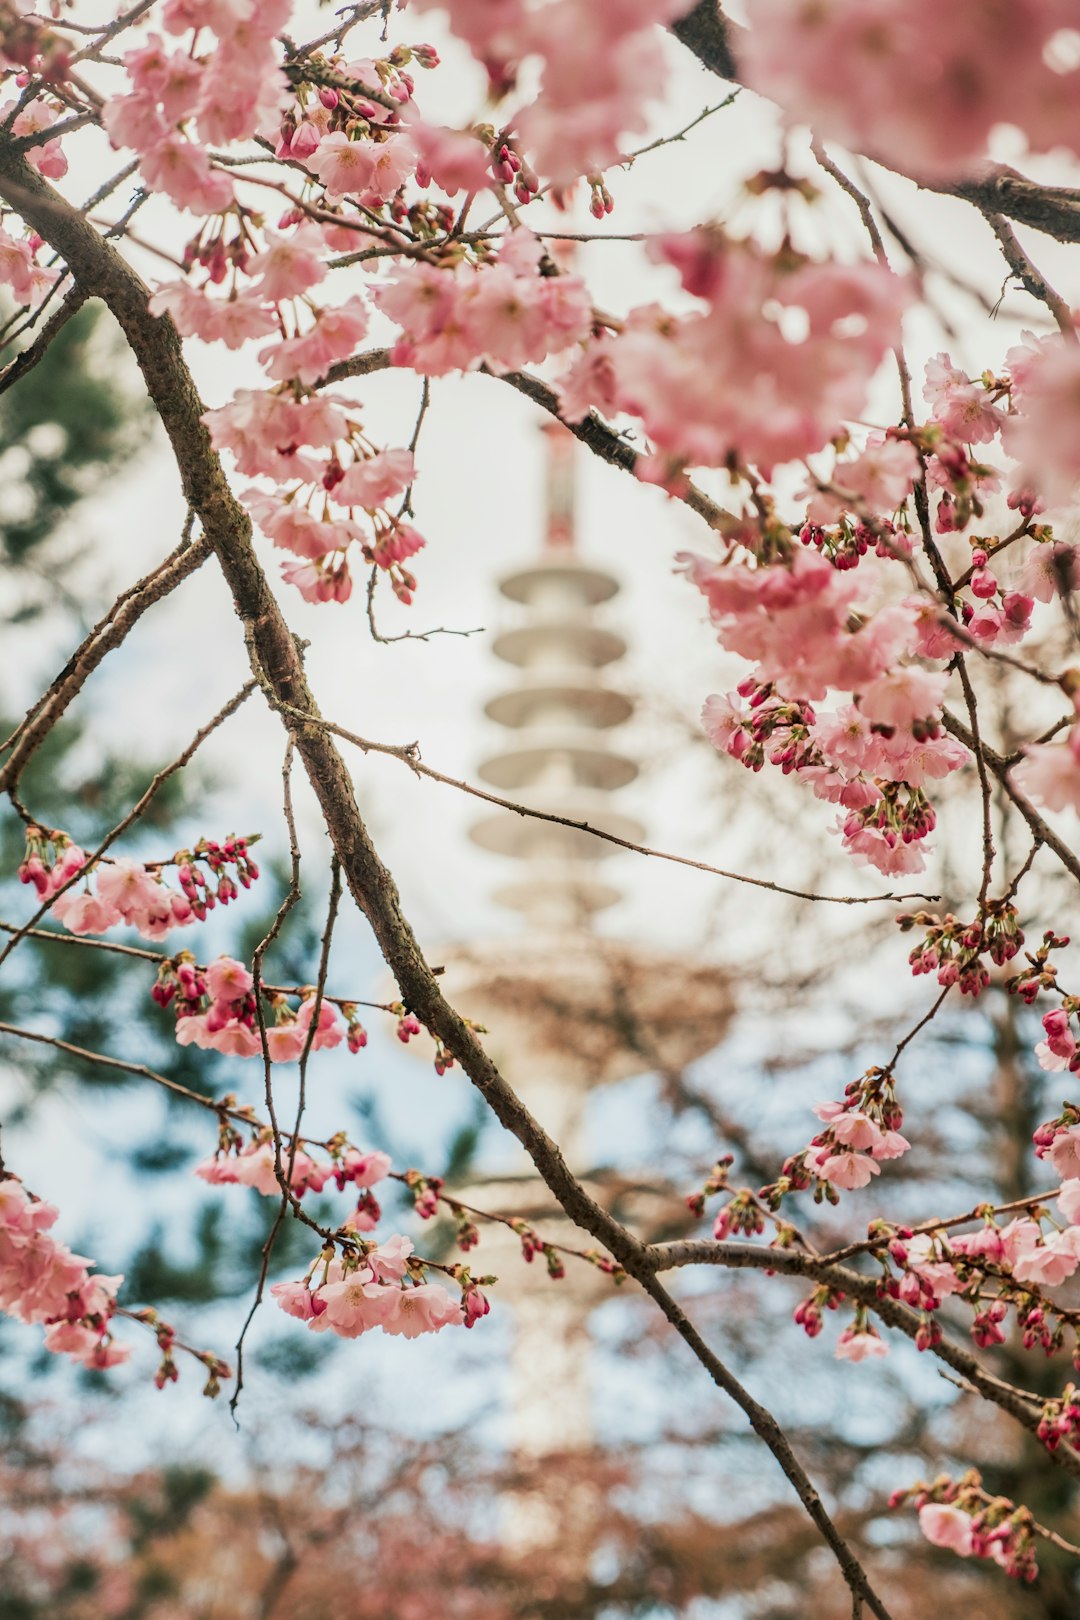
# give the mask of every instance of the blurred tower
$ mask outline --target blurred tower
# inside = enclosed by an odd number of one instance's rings
[[[515,866],[494,897],[522,917],[517,936],[447,952],[446,991],[462,1010],[488,1027],[485,1044],[522,1099],[555,1140],[595,1197],[644,1236],[659,1238],[683,1231],[687,1212],[680,1195],[657,1178],[621,1174],[589,1164],[584,1115],[593,1088],[644,1072],[679,1070],[717,1045],[731,1013],[727,979],[718,969],[595,933],[593,917],[622,896],[600,873],[618,847],[577,828],[500,809],[483,815],[470,830],[473,842]],[[577,549],[575,514],[575,440],[560,424],[545,425],[546,524],[543,548],[534,563],[500,581],[502,597],[523,610],[518,624],[495,637],[494,654],[516,672],[512,683],[486,704],[486,715],[507,731],[506,743],[479,768],[484,781],[517,803],[639,843],[642,825],[615,807],[613,797],[639,775],[639,765],[614,737],[633,712],[633,702],[610,677],[626,651],[625,639],[599,621],[620,588],[613,574],[584,562]],[[565,1280],[549,1283],[538,1264],[523,1266],[516,1238],[506,1228],[486,1226],[477,1268],[499,1274],[498,1300],[514,1310],[511,1441],[519,1456],[537,1458],[586,1452],[593,1444],[587,1330],[589,1310],[612,1293],[611,1279],[581,1262],[569,1260]],[[556,1481],[543,1500],[511,1501],[506,1536],[522,1549],[549,1547],[584,1569],[597,1505]],[[510,1170],[461,1194],[470,1204],[530,1220],[546,1238],[588,1250],[596,1244],[563,1216],[522,1151]]]

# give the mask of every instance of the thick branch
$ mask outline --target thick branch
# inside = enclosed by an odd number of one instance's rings
[[[831,1286],[872,1309],[882,1321],[915,1339],[921,1324],[920,1315],[902,1303],[879,1293],[876,1279],[795,1248],[777,1248],[739,1242],[721,1242],[705,1239],[658,1244],[647,1251],[647,1260],[654,1271],[695,1264],[710,1264],[737,1269],[747,1268],[808,1278]],[[972,1354],[944,1338],[931,1350],[977,1391],[1005,1411],[1030,1432],[1037,1432],[1043,1399],[989,1374]],[[1080,1455],[1071,1448],[1061,1447],[1051,1455],[1057,1464],[1076,1477],[1080,1477]]]

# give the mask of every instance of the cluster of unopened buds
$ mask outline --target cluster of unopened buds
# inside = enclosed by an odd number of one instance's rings
[[[595,219],[601,220],[614,211],[614,200],[602,176],[598,175],[589,176],[588,182],[590,189],[590,212]]]
[[[889,519],[878,519],[872,526],[845,513],[836,525],[807,522],[798,530],[798,537],[803,546],[812,546],[828,559],[834,568],[840,571],[853,570],[872,547],[876,556],[884,558],[911,551],[911,542],[908,536],[899,532]]]
[[[1006,589],[988,567],[989,555],[983,548],[976,548],[972,553],[973,571],[969,587],[977,600],[973,603],[966,600],[960,602],[960,620],[969,633],[981,642],[1011,644],[1020,641],[1029,629],[1034,605],[1033,597],[1021,591]]]
[[[1071,1441],[1080,1431],[1080,1393],[1072,1383],[1067,1383],[1060,1398],[1047,1401],[1044,1405],[1037,1431],[1038,1436],[1048,1450],[1055,1451],[1062,1443]]]
[[[170,862],[146,864],[132,860],[103,858],[91,870],[87,855],[64,832],[31,825],[27,832],[26,852],[17,872],[23,884],[32,884],[42,900],[50,902],[51,913],[71,932],[79,935],[103,933],[115,925],[133,926],[143,937],[157,941],[172,929],[201,921],[216,904],[227,904],[260,875],[248,851],[252,839],[231,836],[221,843],[203,839],[191,850],[178,852]],[[171,889],[162,879],[163,865],[176,865],[180,889]],[[87,880],[82,888],[77,885],[80,878]],[[94,889],[88,885],[92,873]]]
[[[512,186],[515,200],[522,206],[527,205],[540,189],[540,181],[530,164],[518,151],[510,138],[501,134],[495,140],[491,165],[494,176],[501,184]]]
[[[929,1484],[922,1482],[891,1494],[889,1506],[895,1508],[909,1502],[917,1509],[920,1531],[932,1545],[952,1551],[960,1556],[991,1559],[1009,1575],[1027,1583],[1034,1581],[1038,1573],[1035,1551],[1035,1525],[1030,1511],[1003,1497],[992,1497],[982,1489],[981,1476],[973,1469],[955,1481],[943,1475]]]
[[[749,1236],[759,1235],[765,1230],[765,1217],[756,1195],[749,1188],[741,1188],[718,1211],[714,1222],[713,1235],[717,1240],[723,1240],[733,1233]],[[729,1172],[734,1159],[729,1153],[717,1161],[709,1177],[699,1191],[686,1198],[687,1207],[699,1218],[704,1212],[707,1199],[719,1193],[729,1191]]]
[[[206,1368],[207,1380],[202,1392],[208,1398],[216,1398],[221,1392],[221,1380],[232,1378],[232,1367],[212,1352],[201,1351],[179,1343],[175,1329],[160,1318],[155,1310],[148,1308],[128,1313],[136,1320],[152,1328],[161,1357],[154,1379],[155,1388],[161,1390],[169,1383],[178,1382],[180,1374],[175,1352],[181,1347],[195,1360]]]
[[[1024,942],[1024,935],[1019,926],[1016,907],[1009,900],[991,901],[986,904],[982,917],[967,924],[959,922],[951,913],[942,918],[927,911],[900,914],[896,920],[902,932],[917,927],[927,930],[923,942],[912,949],[908,959],[915,976],[934,973],[942,988],[957,984],[962,994],[977,997],[990,983],[990,974],[982,959],[987,954],[994,965],[1001,966],[1017,955]]]
[[[265,1051],[272,1062],[298,1062],[308,1050],[337,1047],[345,1039],[354,1053],[366,1044],[366,1033],[357,1018],[355,1004],[343,1002],[341,1010],[347,1021],[343,1032],[336,1005],[311,986],[300,994],[299,1006],[294,1010],[285,992],[262,990],[263,1001],[273,1015],[273,1023],[264,1018],[261,1030],[252,974],[241,962],[223,955],[203,969],[186,950],[162,962],[151,993],[160,1006],[174,1008],[176,1042],[239,1057],[259,1057]]]
[[[930,459],[929,468],[933,483],[941,487],[941,495],[935,515],[934,528],[940,534],[963,531],[971,521],[984,515],[983,491],[995,491],[1001,482],[999,470],[974,458],[970,448],[944,436],[938,425],[932,423],[924,426],[912,436]],[[982,589],[974,593],[984,598],[996,594],[996,590]],[[987,560],[984,554],[982,561],[975,561],[976,568],[984,568]],[[982,544],[975,542],[976,550],[982,550]]]
[[[522,1258],[530,1265],[536,1257],[542,1256],[546,1265],[548,1276],[553,1280],[562,1280],[565,1276],[565,1265],[558,1250],[542,1238],[529,1223],[519,1218],[513,1218],[509,1224],[521,1242]]]
[[[379,143],[394,137],[401,128],[399,115],[380,101],[364,97],[365,84],[382,96],[403,105],[411,99],[415,83],[405,69],[414,61],[423,68],[436,67],[440,58],[432,46],[397,46],[388,57],[365,62],[362,73],[351,69],[343,57],[327,57],[315,52],[301,64],[308,78],[297,87],[295,103],[287,109],[279,129],[276,155],[306,163],[329,137],[339,135],[348,141],[359,138]]]
[[[1057,991],[1056,967],[1050,958],[1050,952],[1067,947],[1070,941],[1068,936],[1060,936],[1048,929],[1044,934],[1042,943],[1035,953],[1025,952],[1025,958],[1028,965],[1007,981],[1006,989],[1009,993],[1018,995],[1028,1005],[1034,1004],[1041,991]]]
[[[182,852],[175,857],[178,881],[197,919],[203,920],[216,903],[224,905],[238,896],[237,884],[246,889],[259,877],[259,869],[249,854],[249,846],[253,839],[231,836],[220,844],[212,840],[200,839],[191,852]]]
[[[442,1178],[435,1176],[426,1176],[417,1170],[411,1169],[404,1173],[404,1182],[412,1197],[415,1211],[422,1220],[432,1219],[438,1214],[440,1199],[444,1183]]]
[[[422,1027],[415,1015],[405,1009],[401,1004],[391,1004],[390,1011],[397,1018],[396,1033],[398,1040],[404,1044],[408,1044],[410,1040],[421,1033]]]
[[[911,1145],[899,1132],[904,1118],[897,1100],[891,1071],[874,1067],[846,1087],[843,1102],[830,1101],[816,1106],[814,1111],[826,1126],[804,1150],[785,1161],[779,1181],[761,1189],[759,1195],[769,1208],[777,1209],[788,1192],[802,1191],[814,1184],[816,1201],[825,1198],[834,1203],[838,1201],[837,1189],[853,1190],[867,1185],[873,1175],[880,1174],[880,1161],[900,1157]]]
[[[842,820],[841,829],[846,846],[854,852],[867,854],[869,847],[866,842],[868,836],[876,836],[892,851],[918,844],[932,832],[936,825],[936,813],[921,788],[913,787],[904,782],[882,781],[877,784],[879,794],[871,803],[851,808]]]
[[[276,1143],[271,1131],[258,1130],[247,1141],[225,1118],[220,1129],[217,1153],[195,1167],[194,1174],[213,1185],[245,1185],[266,1196],[281,1197],[285,1184],[293,1198],[301,1199],[308,1193],[320,1194],[331,1183],[341,1192],[347,1188],[359,1195],[356,1210],[341,1224],[341,1231],[371,1231],[376,1227],[382,1211],[371,1189],[390,1174],[392,1160],[381,1150],[361,1151],[340,1133],[327,1143],[315,1144],[286,1139]],[[327,1156],[318,1158],[306,1150],[311,1147],[321,1148]]]
[[[836,1310],[846,1297],[842,1292],[828,1285],[821,1285],[813,1290],[810,1295],[795,1308],[793,1319],[811,1339],[821,1334],[824,1325],[823,1310]]]

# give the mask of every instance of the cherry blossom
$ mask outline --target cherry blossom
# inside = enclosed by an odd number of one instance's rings
[[[54,1353],[67,1355],[92,1368],[115,1365],[129,1356],[130,1348],[113,1343],[109,1326],[122,1277],[90,1273],[92,1262],[73,1253],[49,1234],[60,1213],[53,1205],[32,1198],[18,1180],[10,1175],[0,1180],[0,1309],[23,1323],[45,1325],[45,1347]]]
[[[1047,62],[1047,48],[1056,33],[1076,20],[1064,0],[1011,0],[991,8],[963,0],[943,12],[928,0],[831,0],[808,6],[800,0],[752,0],[749,29],[740,44],[741,64],[754,88],[780,102],[788,116],[912,174],[955,175],[970,170],[984,153],[988,137],[1006,109],[1009,121],[1021,126],[1035,150],[1067,143],[1076,151],[1078,137],[1069,113],[1077,69],[1058,71]]]
[[[888,1347],[873,1328],[853,1326],[846,1329],[842,1332],[837,1343],[836,1358],[856,1363],[868,1359],[880,1358],[888,1355]]]
[[[964,1557],[971,1556],[973,1549],[972,1524],[970,1516],[954,1506],[946,1504],[927,1503],[920,1508],[918,1516],[919,1526],[924,1536],[935,1546],[946,1548]]]
[[[1011,772],[1017,787],[1037,803],[1055,811],[1071,809],[1080,814],[1080,726],[1074,724],[1069,730],[1066,740],[1062,742],[1026,745],[1024,749],[1025,759]]]
[[[901,280],[873,262],[844,266],[764,253],[751,241],[731,239],[717,229],[702,228],[684,235],[658,238],[653,256],[677,269],[685,291],[706,305],[703,313],[677,317],[655,305],[632,310],[616,338],[604,340],[602,380],[616,408],[641,418],[655,446],[677,465],[724,466],[731,458],[753,465],[767,478],[776,464],[819,451],[849,418],[862,415],[871,378],[899,334],[900,316],[909,296]],[[801,311],[807,329],[804,338],[790,338],[781,311]],[[727,379],[723,390],[711,386],[717,374]],[[606,400],[596,398],[588,402],[604,409]],[[577,372],[577,389],[588,373]]]

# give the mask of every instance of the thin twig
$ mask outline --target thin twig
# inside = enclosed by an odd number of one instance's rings
[[[673,862],[705,873],[799,899],[849,905],[916,899],[935,900],[940,896],[889,893],[866,896],[835,896],[802,891],[766,880],[732,872],[697,860],[636,843],[582,821],[529,807],[438,771],[422,762],[417,744],[393,745],[373,742],[321,717],[305,714],[289,705],[279,704],[282,710],[309,725],[324,729],[366,752],[374,752],[398,759],[409,767],[415,775],[428,778],[523,817],[543,821],[586,833],[633,853]]]
[[[69,934],[47,929],[29,928],[25,936],[49,943],[108,952],[158,964],[175,959],[169,953],[152,951],[122,944],[109,940]],[[353,995],[343,996],[326,993],[322,999],[337,1006],[362,1006],[376,1011],[392,1012],[397,1004],[366,1000]],[[310,990],[310,986],[289,986],[273,985],[262,982],[262,993],[268,996],[302,996]],[[19,931],[19,926],[0,918],[0,932],[13,934]],[[195,963],[195,971],[205,974],[205,965]]]
[[[1077,342],[1076,325],[1067,303],[1038,270],[1019,242],[1012,227],[1002,214],[987,210],[985,216],[1000,244],[1002,252],[1014,275],[1034,298],[1046,305],[1062,333],[1072,342]]]
[[[262,1000],[262,964],[267,950],[280,933],[290,913],[301,899],[300,867],[301,855],[296,828],[291,783],[295,744],[289,735],[282,768],[283,814],[289,838],[290,876],[288,888],[267,931],[255,949],[252,965],[253,989],[264,1070],[264,1090],[273,1134],[276,1174],[281,1181],[280,1139],[273,1100],[272,1067]],[[260,1269],[253,1298],[234,1347],[236,1355],[236,1379],[229,1405],[234,1422],[238,1424],[236,1411],[243,1384],[243,1359],[246,1336],[262,1301],[273,1250],[289,1204],[289,1184],[287,1178],[274,1220],[262,1246]],[[296,1148],[294,1138],[289,1164],[290,1176]]]

